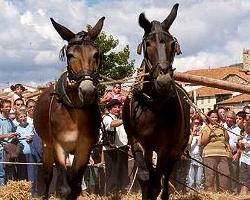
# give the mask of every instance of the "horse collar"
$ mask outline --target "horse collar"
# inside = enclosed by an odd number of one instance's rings
[[[55,88],[55,92],[58,98],[58,101],[62,102],[65,105],[69,107],[77,109],[75,108],[78,108],[79,109],[83,107],[83,105],[74,105],[73,102],[72,102],[67,94],[66,89],[66,85],[67,87],[68,81],[67,72],[65,71],[60,77],[57,82]]]

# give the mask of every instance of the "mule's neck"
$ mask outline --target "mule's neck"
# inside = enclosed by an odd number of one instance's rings
[[[81,105],[81,101],[79,97],[78,90],[78,88],[77,87],[73,87],[67,86],[65,89],[68,97],[70,101],[71,101],[73,105]]]

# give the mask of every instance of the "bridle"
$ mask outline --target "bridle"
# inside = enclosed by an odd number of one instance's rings
[[[164,31],[159,23],[159,22],[154,21],[153,23],[155,23],[158,30],[153,31],[148,34],[144,35],[141,45],[142,45],[144,57],[143,61],[145,62],[146,66],[149,71],[149,74],[152,75],[158,66],[164,64],[165,66],[166,62],[168,65],[167,67],[171,70],[174,71],[172,68],[172,66],[174,59],[175,54],[177,51],[179,47],[179,44],[176,38],[172,36],[169,32]],[[159,60],[157,64],[156,65],[152,65],[152,64],[148,57],[147,50],[147,42],[152,35],[155,35],[157,47],[156,47],[159,58]],[[174,47],[170,55],[171,62],[168,63],[165,61],[167,60],[165,48],[167,46],[160,46],[160,42],[159,35],[162,34],[166,36],[171,38],[174,43]]]
[[[69,42],[65,49],[66,49],[66,56],[68,53],[69,48],[75,45],[84,45],[82,46],[90,45],[98,49],[99,55],[98,59],[99,63],[99,65],[97,68],[97,70],[91,71],[83,70],[82,68],[79,72],[75,72],[72,68],[69,63],[69,60],[67,59],[67,72],[68,81],[70,86],[78,87],[81,82],[85,80],[91,80],[95,86],[99,83],[99,80],[100,78],[98,69],[101,67],[102,63],[102,54],[99,47],[91,40],[87,37],[86,32],[83,31],[79,33],[70,41]]]

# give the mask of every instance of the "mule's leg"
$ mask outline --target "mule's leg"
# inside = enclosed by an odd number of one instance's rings
[[[67,196],[70,194],[70,189],[68,185],[67,176],[66,159],[67,156],[63,148],[59,143],[55,143],[55,156],[56,168],[58,173],[57,182],[57,186],[60,198],[63,199],[68,200]]]
[[[83,140],[79,140],[75,154],[75,156],[73,162],[68,178],[69,185],[71,189],[71,192],[69,196],[68,195],[68,199],[72,200],[77,199],[77,198],[80,194],[82,190],[81,186],[82,180],[83,175],[89,161],[90,154],[93,144],[92,140],[91,142],[86,136]],[[80,141],[84,141],[84,143],[82,142],[80,142]]]
[[[45,143],[44,141],[43,146],[43,173],[45,184],[45,194],[43,199],[48,199],[49,197],[49,190],[50,184],[52,180],[53,172],[53,168],[54,158],[53,151],[53,147],[51,143]]]
[[[165,163],[164,170],[164,178],[163,187],[163,191],[161,196],[162,200],[168,200],[169,198],[168,184],[171,173],[174,165],[174,161],[170,160],[169,160],[162,161]]]
[[[153,153],[150,149],[150,151],[146,150],[145,153],[145,159],[147,166],[147,167],[149,170],[149,199],[152,200],[156,200],[159,194],[160,194],[161,188],[161,184],[162,170],[160,165],[158,165],[154,168],[152,165],[152,157]]]
[[[149,184],[149,172],[147,168],[145,160],[143,154],[143,149],[141,145],[137,142],[136,141],[132,142],[131,148],[134,158],[136,166],[138,167],[137,178],[141,188],[142,198],[142,200],[147,200],[149,195],[149,190],[148,192]]]

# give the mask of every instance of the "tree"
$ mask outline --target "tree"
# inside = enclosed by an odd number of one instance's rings
[[[122,51],[116,52],[113,50],[118,46],[119,42],[119,39],[113,39],[115,38],[111,35],[108,36],[105,32],[101,32],[97,38],[96,38],[95,42],[98,46],[102,52],[103,56],[102,64],[102,68],[100,70],[100,74],[116,80],[123,79],[123,78],[131,76],[134,72],[134,60],[129,60],[130,52],[129,46],[127,45],[124,47]],[[98,96],[100,97],[104,95],[106,88],[106,86],[102,85],[98,85]],[[87,30],[91,29],[91,25],[87,25]]]
[[[101,70],[100,69],[100,74],[104,75],[108,77],[116,80],[125,78],[132,75],[134,71],[134,60],[129,60],[130,52],[129,46],[127,45],[124,47],[122,51],[116,52],[114,50],[118,45],[119,44],[119,40],[118,39],[114,39],[112,35],[107,36],[105,32],[101,32],[101,33],[94,42],[99,46],[103,54],[103,66]],[[87,28],[88,30],[92,27],[88,25]]]

